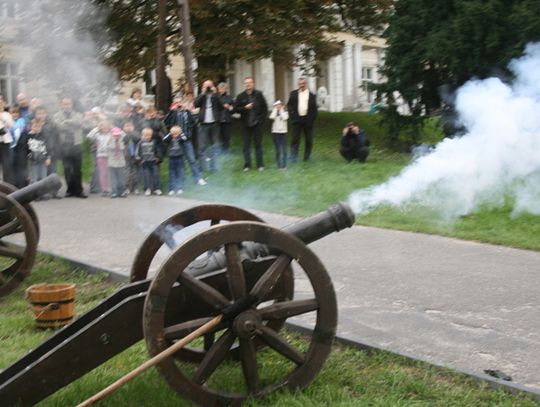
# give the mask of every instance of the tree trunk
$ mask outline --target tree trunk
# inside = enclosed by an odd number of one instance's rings
[[[190,23],[189,0],[177,0],[180,7],[179,13],[181,22],[182,42],[182,50],[184,58],[185,72],[185,79],[189,88],[193,93],[194,89],[193,59],[192,48],[191,27]]]
[[[156,88],[155,95],[156,99],[155,103],[157,109],[167,112],[168,108],[168,97],[169,99],[168,90],[169,86],[168,86],[165,68],[167,60],[166,53],[166,47],[167,29],[166,25],[167,9],[167,0],[158,0],[158,25],[157,52],[156,75]]]

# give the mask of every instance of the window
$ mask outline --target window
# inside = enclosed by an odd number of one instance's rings
[[[362,80],[369,80],[367,81],[373,80],[373,68],[362,68]]]
[[[17,16],[18,12],[18,4],[14,1],[0,1],[0,18],[6,19],[7,18],[14,18]]]
[[[156,71],[155,69],[153,70],[148,70],[145,72],[144,81],[144,95],[153,95],[155,90],[156,82]]]
[[[15,63],[4,62],[0,62],[0,92],[8,104],[12,104],[16,101],[16,97],[20,90],[19,64]]]

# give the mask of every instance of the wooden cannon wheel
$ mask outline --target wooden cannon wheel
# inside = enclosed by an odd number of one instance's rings
[[[150,285],[143,312],[143,329],[148,351],[153,356],[167,348],[171,338],[188,328],[194,330],[233,305],[245,305],[234,318],[222,323],[216,335],[220,336],[206,353],[202,361],[194,365],[171,357],[158,364],[158,370],[178,393],[204,406],[227,405],[238,405],[248,397],[262,396],[281,388],[295,389],[305,387],[314,379],[330,352],[337,324],[337,307],[335,293],[327,271],[315,254],[302,242],[290,234],[264,224],[252,222],[235,222],[228,224],[215,226],[191,238],[170,255]],[[171,289],[177,281],[208,304],[214,311],[209,313],[208,317],[171,326],[165,326],[165,317]],[[227,262],[226,273],[230,294],[226,296],[204,282],[195,278],[184,271],[192,261],[205,252],[224,246]],[[299,349],[284,336],[267,326],[273,319],[284,319],[302,314],[310,314],[315,322],[313,334],[306,351]],[[250,288],[246,283],[249,273],[245,273],[239,248],[243,242],[253,242],[265,244],[278,254],[272,263]],[[312,289],[306,299],[271,302],[272,291],[293,261],[295,270],[305,273]],[[258,359],[259,352],[272,352],[272,357],[280,360],[279,378],[275,368],[270,372],[259,370]],[[239,360],[226,358],[234,343],[239,344]],[[233,384],[233,388],[224,388],[230,377],[238,377],[242,385]],[[267,343],[266,349],[255,346],[259,340]],[[257,302],[246,305],[245,298],[257,298]]]
[[[15,289],[24,279],[30,272],[34,263],[37,251],[38,239],[38,234],[33,220],[27,209],[12,198],[4,193],[0,192],[0,212],[9,214],[7,215],[8,222],[0,226],[0,297],[6,295]],[[24,238],[24,242],[21,246],[7,241],[6,237],[18,235],[21,234]]]
[[[34,210],[32,205],[28,203],[28,204],[23,205],[23,206],[30,216],[34,224],[37,234],[39,240],[40,232],[40,228],[38,219],[37,215]],[[5,194],[7,195],[17,191],[17,188],[11,184],[4,182],[0,182],[0,192]]]
[[[234,206],[218,204],[203,204],[178,213],[165,220],[149,234],[141,245],[135,257],[130,274],[130,281],[134,282],[146,279],[153,260],[160,248],[167,244],[173,251],[173,244],[166,242],[167,238],[171,238],[171,231],[179,230],[193,226],[200,222],[206,222],[210,221],[210,225],[217,225],[222,222],[251,221],[264,223],[262,219],[248,211]],[[187,361],[200,362],[204,357],[206,352],[213,343],[215,335],[211,333],[205,336],[204,347],[194,347],[188,346],[177,353],[176,357]],[[291,296],[294,291],[294,282],[290,268],[279,287],[280,293],[275,295],[283,299]],[[284,319],[276,319],[269,324],[275,331],[279,331],[284,325]],[[236,350],[237,346],[233,346],[232,356],[236,356]]]
[[[210,221],[210,225],[216,225],[223,221],[231,222],[245,220],[263,222],[263,220],[246,210],[234,206],[211,204],[207,204],[194,207],[176,214],[165,220],[149,234],[139,248],[135,256],[130,273],[130,281],[134,282],[146,279],[152,262],[157,253],[162,246],[167,245],[174,250],[174,242],[168,242],[172,237],[173,232],[177,230],[183,229],[201,222]]]

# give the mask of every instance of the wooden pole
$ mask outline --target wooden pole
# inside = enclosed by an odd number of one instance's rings
[[[190,21],[189,0],[177,0],[180,8],[180,12],[182,43],[182,52],[184,57],[185,73],[185,77],[186,81],[189,86],[191,91],[194,92],[193,58],[192,47],[192,38]]]
[[[219,324],[223,320],[223,315],[219,315],[168,348],[153,357],[109,386],[77,406],[78,407],[84,407],[89,406],[115,391],[140,374],[167,358],[171,356],[179,350],[194,340],[208,332]]]

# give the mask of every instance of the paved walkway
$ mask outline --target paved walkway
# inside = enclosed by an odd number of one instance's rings
[[[345,231],[331,235],[311,245],[331,274],[338,297],[339,307],[339,334],[350,339],[460,369],[481,372],[485,369],[498,369],[512,376],[516,383],[540,389],[540,253],[432,236],[356,226]],[[164,197],[131,197],[114,200],[93,196],[86,200],[70,199],[34,203],[43,230],[39,249],[127,275],[134,255],[146,235],[169,216],[201,203],[193,200]],[[290,217],[254,211],[269,223],[280,227],[297,219]],[[305,282],[299,280],[296,287],[297,293],[303,290]]]

